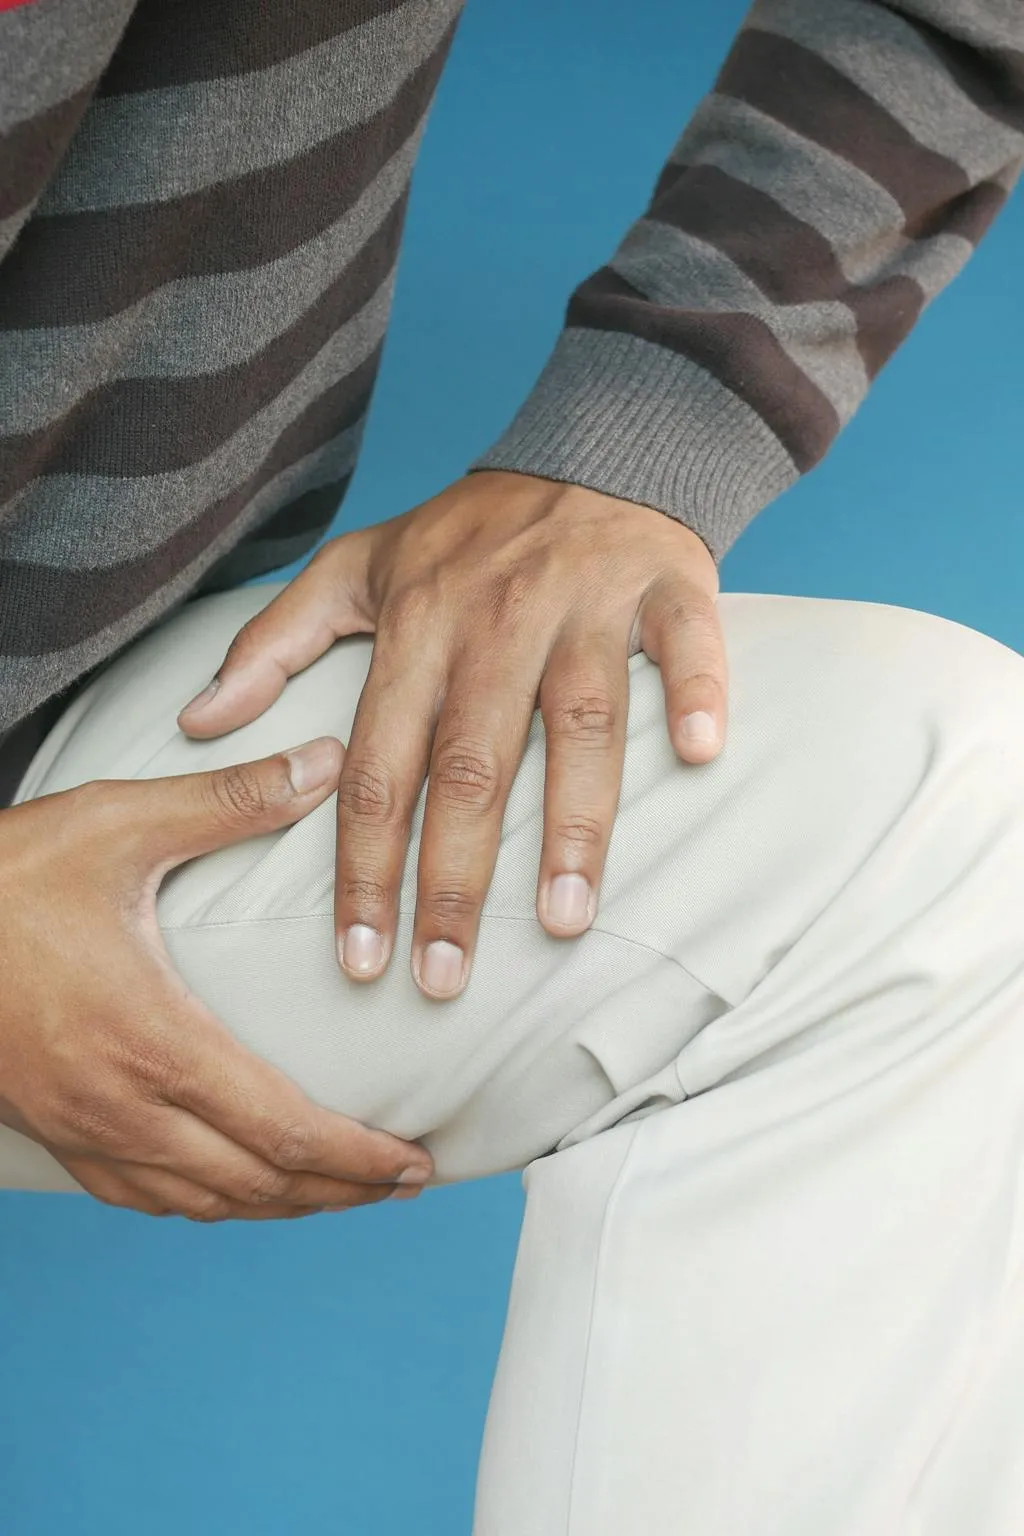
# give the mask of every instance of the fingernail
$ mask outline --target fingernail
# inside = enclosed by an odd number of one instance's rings
[[[424,1192],[421,1188],[412,1187],[398,1189],[392,1192],[388,1199],[393,1200],[409,1200],[417,1198]]]
[[[686,741],[701,745],[711,745],[718,741],[718,733],[716,723],[713,716],[705,711],[695,711],[685,716],[681,723],[681,734]]]
[[[344,935],[341,958],[344,970],[360,975],[370,975],[379,970],[384,960],[384,944],[381,935],[370,926],[357,923],[348,928]]]
[[[336,760],[336,748],[334,742],[327,738],[322,738],[285,753],[290,781],[296,795],[303,795],[322,785],[334,772]]]
[[[574,874],[559,874],[552,879],[548,888],[547,903],[547,917],[555,926],[566,928],[578,928],[586,925],[590,918],[591,896],[590,885],[582,875]]]
[[[460,991],[463,982],[464,958],[461,948],[445,940],[438,940],[429,944],[423,954],[420,966],[420,983],[428,991],[439,996],[448,996]]]
[[[395,1182],[402,1185],[424,1185],[431,1176],[431,1168],[421,1165],[411,1165],[400,1174]]]
[[[214,679],[204,689],[185,705],[180,713],[197,713],[206,706],[219,690],[220,684],[218,680]]]

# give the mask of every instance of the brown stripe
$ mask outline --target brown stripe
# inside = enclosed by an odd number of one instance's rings
[[[839,419],[831,403],[786,353],[767,326],[754,316],[734,313],[709,313],[655,305],[615,272],[605,267],[577,289],[569,305],[566,323],[571,326],[630,334],[673,350],[700,365],[757,412],[786,448],[801,474],[814,466],[825,454],[839,430]]]
[[[352,476],[347,477],[300,496],[279,511],[266,523],[246,534],[238,544],[210,568],[193,594],[204,595],[232,588],[241,583],[272,572],[298,559],[313,547],[330,526],[344,498]]]
[[[920,220],[933,207],[951,200],[970,188],[966,172],[956,163],[923,147],[868,94],[814,52],[779,36],[748,27],[740,34],[715,84],[718,92],[741,100],[844,159],[878,182],[897,202],[909,220]]]
[[[651,209],[651,216],[704,240],[731,258],[772,301],[782,305],[825,300],[847,304],[857,323],[856,341],[869,376],[873,378],[906,338],[924,307],[924,293],[914,279],[900,274],[859,285],[849,284],[829,242],[817,231],[782,208],[771,197],[713,167],[673,167],[674,174],[662,176]],[[987,182],[934,211],[915,233],[923,238],[941,234],[958,235],[976,244],[1006,199],[1005,189]]]
[[[319,298],[296,322],[253,357],[217,372],[195,376],[119,379],[96,387],[62,417],[33,432],[0,437],[0,506],[35,478],[45,475],[79,473],[123,478],[178,471],[204,460],[279,395],[342,326],[378,292],[394,265],[408,198],[405,191],[380,227]]]
[[[49,181],[66,150],[94,93],[96,83],[91,83],[32,118],[21,121],[0,136],[0,219],[6,219],[31,204]]]
[[[906,275],[895,275],[863,287],[850,288],[844,300],[857,318],[857,344],[869,378],[874,378],[911,331],[924,307],[924,293],[916,281]]]
[[[649,216],[707,242],[729,257],[770,299],[783,304],[840,298],[847,282],[831,245],[821,233],[789,212],[767,194],[711,165],[695,165],[670,178],[662,174]]]
[[[902,19],[916,30],[972,103],[994,119],[1024,134],[1024,52],[1007,49],[985,49],[954,38],[923,20],[918,20],[901,11]]]
[[[246,511],[255,496],[277,475],[352,427],[366,414],[380,360],[381,347],[353,373],[319,397],[278,438],[259,467],[232,492],[202,510],[161,545],[134,560],[96,569],[74,570],[26,561],[0,560],[0,653],[12,656],[37,656],[72,647],[124,618],[173,578]],[[24,602],[25,593],[32,593],[31,605]]]
[[[922,219],[906,223],[905,232],[911,239],[922,240],[945,234],[959,236],[976,246],[984,236],[1009,197],[1006,187],[994,182],[982,182],[948,203],[931,211]]]
[[[184,277],[254,269],[293,251],[334,224],[357,200],[385,163],[410,139],[428,107],[451,42],[451,28],[431,55],[407,78],[393,102],[358,127],[345,130],[290,161],[227,181],[178,199],[101,211],[32,218],[4,262],[0,299],[0,330],[87,323],[106,318],[132,305],[167,282]]]
[[[243,542],[247,546],[265,539],[278,541],[290,537],[312,533],[318,537],[331,522],[339,509],[352,477],[348,476],[305,493],[274,513],[268,520],[249,532]]]
[[[406,0],[262,0],[241,7],[219,0],[161,0],[137,6],[99,90],[102,95],[128,94],[262,70],[402,7]]]

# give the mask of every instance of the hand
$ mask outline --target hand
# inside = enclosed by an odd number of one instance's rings
[[[463,989],[468,975],[481,909],[493,874],[505,805],[539,695],[547,742],[543,845],[537,903],[538,918],[552,936],[575,936],[591,925],[620,790],[628,697],[627,657],[642,648],[662,671],[671,741],[684,761],[704,764],[719,752],[726,725],[727,662],[716,610],[718,570],[701,538],[658,511],[577,487],[510,473],[487,472],[471,475],[403,517],[329,541],[291,584],[238,634],[213,684],[178,717],[182,729],[196,738],[218,735],[253,720],[277,698],[289,677],[308,666],[343,635],[375,632],[373,662],[359,704],[340,784],[336,914],[341,965],[354,980],[378,977],[390,958],[411,820],[425,776],[429,781],[420,852],[412,967],[418,985],[427,996],[452,997]]]
[[[305,1215],[315,1210],[375,1202],[392,1194],[403,1169],[431,1169],[427,1151],[315,1106],[289,1079],[243,1047],[187,989],[174,970],[157,924],[155,898],[160,881],[172,867],[223,845],[289,825],[309,812],[335,789],[343,755],[340,743],[327,738],[294,752],[222,771],[147,781],[102,781],[0,811],[0,1122],[42,1143],[87,1191],[107,1203],[156,1214],[181,1214],[201,1221]]]

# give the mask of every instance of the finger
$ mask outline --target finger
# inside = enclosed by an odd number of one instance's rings
[[[247,838],[286,827],[304,816],[334,792],[345,753],[337,739],[324,737],[271,757],[210,772],[103,785],[95,816],[89,817],[93,835],[105,843],[115,839],[114,845],[141,867],[164,872],[185,861]]]
[[[181,1044],[173,1088],[166,1101],[187,1109],[230,1140],[286,1173],[317,1173],[346,1184],[422,1184],[430,1177],[434,1166],[427,1149],[328,1110],[314,1103],[283,1073],[242,1047],[210,1013],[201,1034],[193,1028],[199,1003],[194,1002],[187,1026],[196,1043],[191,1050]]]
[[[184,733],[203,740],[237,728],[262,714],[279,696],[289,678],[309,666],[343,635],[372,632],[374,625],[361,599],[373,530],[359,530],[329,542],[276,598],[238,632],[214,678],[180,712],[177,722]]]
[[[400,1186],[393,1182],[366,1183],[314,1173],[284,1170],[238,1144],[192,1114],[171,1106],[154,1106],[145,1134],[153,1149],[147,1160],[149,1165],[200,1186],[238,1206],[257,1207],[345,1208],[384,1200]]]
[[[725,644],[715,600],[694,584],[667,579],[657,585],[645,601],[641,615],[640,637],[643,650],[661,669],[670,735],[674,748],[682,759],[697,764],[708,762],[718,754],[724,742],[727,724],[728,668]]]
[[[538,886],[537,913],[544,928],[555,937],[582,933],[593,921],[621,786],[628,708],[628,647],[626,635],[586,632],[562,640],[554,650],[541,686],[540,700],[546,738],[546,772],[544,798],[544,838]]]
[[[132,1163],[105,1164],[102,1159],[67,1159],[64,1164],[87,1192],[105,1204],[154,1216],[180,1216],[198,1223],[214,1223],[231,1219],[252,1221],[294,1219],[318,1213],[316,1209],[285,1205],[254,1206],[234,1201],[220,1193],[165,1170]]]
[[[358,706],[338,787],[338,838],[335,895],[337,950],[342,970],[351,980],[366,981],[380,976],[391,958],[398,916],[399,899],[414,815],[426,773],[443,676],[439,645],[425,648],[422,640],[383,622],[372,663]]]
[[[456,667],[434,738],[418,864],[417,901],[412,950],[412,973],[422,993],[437,1000],[455,997],[464,989],[469,977],[481,913],[496,863],[507,797],[527,740],[542,662],[530,656],[507,658],[500,669],[492,655]]]

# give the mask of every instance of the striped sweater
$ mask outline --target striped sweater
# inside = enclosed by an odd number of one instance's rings
[[[182,601],[287,564],[316,543],[338,508],[356,460],[385,334],[410,178],[461,0],[0,0],[0,736],[0,763],[56,697]],[[819,461],[926,305],[959,270],[1003,203],[1024,162],[1024,3],[1020,0],[757,0],[708,97],[682,132],[644,212],[608,261],[570,296],[564,329],[539,381],[502,437],[472,468],[503,468],[581,484],[659,509],[697,531],[718,561],[760,509]]]

